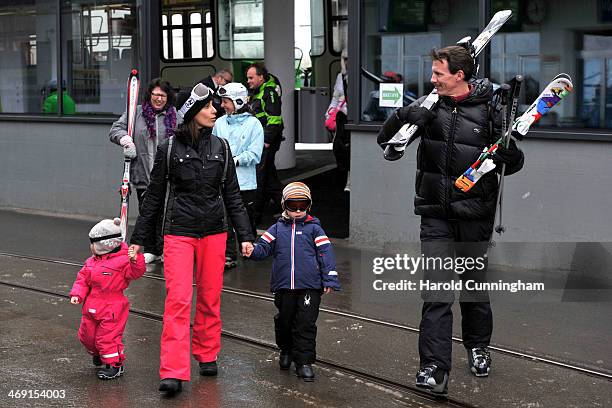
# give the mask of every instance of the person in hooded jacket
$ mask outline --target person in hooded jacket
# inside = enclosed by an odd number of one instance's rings
[[[157,152],[149,186],[131,238],[131,248],[137,250],[155,240],[156,220],[163,216],[164,250],[164,272],[166,287],[159,374],[161,379],[159,390],[171,395],[182,391],[182,381],[190,381],[190,329],[193,277],[196,282],[196,308],[191,345],[191,352],[199,364],[201,376],[217,376],[217,359],[221,346],[221,328],[220,305],[228,225],[226,215],[231,218],[238,235],[244,253],[254,239],[247,214],[242,202],[236,171],[230,148],[224,140],[212,135],[217,112],[212,104],[213,91],[199,82],[189,94],[179,94],[181,108],[177,114],[184,119],[173,137],[161,144]]]
[[[422,253],[426,259],[435,258],[473,259],[469,268],[450,270],[442,268],[425,269],[423,280],[434,282],[447,282],[458,276],[464,281],[471,279],[479,282],[486,280],[486,254],[494,223],[498,185],[496,172],[487,173],[469,192],[463,192],[454,186],[454,182],[479,156],[483,149],[497,140],[501,133],[501,114],[493,96],[492,84],[486,79],[474,80],[475,64],[468,51],[459,45],[432,50],[432,82],[439,94],[439,102],[430,110],[420,107],[424,97],[406,107],[398,109],[383,124],[377,140],[380,145],[392,138],[404,123],[410,123],[419,126],[420,140],[417,153],[416,192],[414,200],[416,214],[421,216],[420,236]],[[440,396],[447,396],[452,346],[452,317],[453,291],[422,291],[423,304],[419,338],[420,369],[416,377],[416,385]],[[467,351],[470,370],[478,377],[488,376],[492,360],[488,350],[492,332],[492,313],[487,291],[467,293],[464,289],[460,297],[463,343]],[[492,157],[499,170],[506,163],[506,175],[513,174],[523,167],[524,155],[512,140],[508,148],[500,147]]]
[[[232,152],[239,184],[241,197],[249,215],[253,235],[256,236],[255,218],[253,212],[253,207],[256,195],[257,187],[256,167],[261,158],[264,141],[263,127],[258,119],[252,114],[248,105],[248,92],[245,86],[239,83],[229,83],[219,87],[217,93],[221,99],[221,104],[227,114],[216,120],[212,134],[227,140]],[[226,269],[235,267],[237,257],[236,236],[230,221],[226,251]]]
[[[335,290],[340,290],[333,248],[318,219],[308,214],[312,203],[310,189],[302,182],[292,182],[285,187],[282,194],[283,212],[281,218],[262,235],[254,247],[249,247],[246,255],[255,260],[262,260],[270,256],[274,258],[271,277],[271,290],[274,294],[274,302],[279,312],[274,318],[276,343],[280,350],[279,366],[281,370],[288,370],[294,361],[297,376],[308,382],[314,381],[314,372],[311,365],[316,359],[316,325],[322,293],[328,294]]]
[[[149,183],[157,147],[169,138],[173,133],[177,125],[177,112],[173,105],[175,95],[170,83],[159,78],[155,78],[149,83],[145,93],[144,102],[136,108],[133,137],[128,136],[127,125],[127,111],[111,126],[109,135],[110,141],[123,147],[123,153],[125,157],[131,159],[130,176],[130,183],[136,192],[140,210],[142,206],[144,194]],[[161,259],[163,248],[163,240],[160,220],[158,224],[157,240],[145,248],[145,263],[152,263]]]
[[[98,379],[106,380],[117,378],[123,374],[125,357],[122,339],[129,313],[129,301],[123,292],[128,286],[130,282],[141,277],[146,269],[143,255],[131,250],[122,242],[119,217],[113,220],[107,219],[100,221],[89,232],[91,256],[79,272],[70,292],[72,304],[82,304],[82,317],[78,335],[79,340],[93,357],[93,364],[97,366],[106,365],[97,372]]]

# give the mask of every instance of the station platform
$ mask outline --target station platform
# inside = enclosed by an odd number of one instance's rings
[[[237,268],[225,272],[225,287],[222,295],[223,345],[219,360],[220,372],[217,378],[199,377],[195,360],[192,365],[192,380],[176,398],[166,399],[158,391],[159,343],[164,294],[163,264],[148,265],[146,276],[134,282],[127,291],[132,310],[124,337],[127,358],[125,376],[113,381],[98,381],[90,358],[76,337],[81,306],[70,305],[67,296],[81,264],[88,256],[87,234],[95,220],[64,218],[14,211],[0,211],[0,289],[0,358],[4,371],[0,389],[0,406],[124,406],[299,407],[303,406],[354,407],[400,406],[405,407],[467,406],[481,407],[612,407],[612,345],[612,303],[608,300],[568,302],[553,289],[551,293],[492,296],[494,323],[491,376],[477,379],[468,371],[466,353],[460,341],[461,329],[459,307],[455,307],[453,358],[448,400],[435,400],[414,387],[414,376],[418,368],[418,329],[421,301],[418,293],[377,294],[370,290],[372,277],[366,264],[371,254],[343,240],[334,240],[342,291],[324,297],[318,322],[316,382],[304,383],[292,372],[279,371],[272,321],[275,311],[269,291],[270,262],[240,261]],[[63,390],[64,398],[9,398],[11,390]],[[536,273],[532,270],[493,268],[493,273],[503,273],[527,280]]]

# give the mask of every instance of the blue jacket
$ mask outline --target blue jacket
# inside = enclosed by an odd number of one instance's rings
[[[256,171],[256,166],[260,161],[262,153],[264,141],[264,136],[263,129],[259,120],[249,113],[245,112],[240,114],[225,115],[217,119],[212,133],[216,136],[221,137],[228,140],[232,154],[234,155],[234,161],[236,165],[236,172],[241,192],[242,191],[257,189]]]
[[[280,289],[320,289],[324,287],[330,287],[336,290],[340,290],[334,254],[331,243],[322,228],[318,219],[306,214],[303,218],[294,220],[281,217],[276,224],[272,225],[258,240],[251,256],[253,260],[263,260],[272,254],[274,258],[271,279],[271,291],[274,292]]]

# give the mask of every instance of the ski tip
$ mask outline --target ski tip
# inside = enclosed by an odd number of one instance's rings
[[[570,75],[569,75],[565,73],[560,73],[553,79],[564,79],[572,83],[572,79],[571,79]]]
[[[386,160],[390,161],[394,161],[398,160],[402,158],[404,154],[404,150],[399,151],[395,150],[392,146],[387,146],[384,151],[383,155]]]
[[[510,10],[502,10],[494,14],[493,18],[507,18],[511,16],[512,15],[512,11]]]
[[[132,69],[131,72],[132,75],[136,75],[138,74],[138,70],[136,69]]]

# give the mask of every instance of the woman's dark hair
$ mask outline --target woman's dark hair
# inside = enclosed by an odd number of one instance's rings
[[[450,74],[454,74],[461,70],[464,72],[464,77],[465,81],[469,81],[472,77],[474,73],[474,61],[468,51],[464,47],[458,46],[449,46],[439,49],[432,49],[430,55],[433,60],[442,62],[444,60],[448,61],[448,66]]]
[[[200,130],[194,117],[186,123],[184,121],[178,128],[176,133],[182,133],[186,135],[191,142],[192,146],[197,145],[200,137]],[[212,99],[202,107],[208,107],[212,103]]]
[[[162,91],[166,93],[167,97],[166,103],[163,108],[166,109],[170,106],[174,106],[175,93],[169,82],[164,80],[160,78],[154,78],[149,84],[145,96],[145,100],[150,102],[153,90],[158,86]]]

